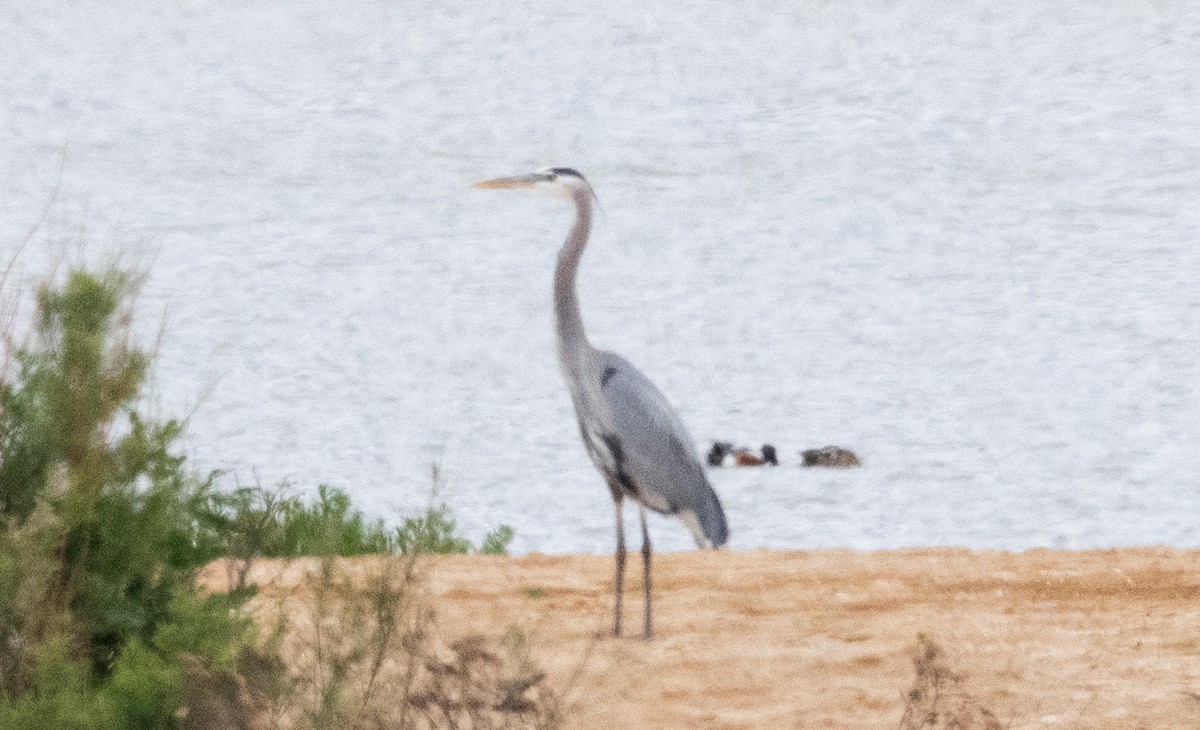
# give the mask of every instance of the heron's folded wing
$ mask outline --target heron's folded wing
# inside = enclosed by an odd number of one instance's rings
[[[711,490],[695,452],[694,443],[682,422],[661,392],[639,370],[619,356],[606,353],[602,391],[612,421],[609,425],[620,447],[624,471],[634,484],[643,502],[652,509],[673,514],[684,509],[696,512],[700,503],[708,500]]]

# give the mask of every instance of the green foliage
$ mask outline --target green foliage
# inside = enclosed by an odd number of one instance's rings
[[[43,504],[22,525],[8,517],[0,526],[0,698],[16,696],[28,688],[28,669],[37,650],[36,644],[23,638],[38,632],[42,617],[41,604],[48,594],[59,564],[55,554],[62,537],[61,522],[48,505]]]
[[[501,525],[487,534],[479,549],[480,554],[493,555],[506,555],[508,551],[508,547],[514,537],[514,531],[509,525]]]
[[[446,505],[431,507],[422,515],[406,518],[396,533],[397,547],[402,554],[464,554],[470,552],[472,547],[469,541],[456,534],[456,523]]]
[[[110,679],[104,687],[102,696],[119,720],[118,727],[133,728],[174,728],[174,715],[181,702],[182,678],[177,656],[153,650],[134,639],[125,646],[114,663]]]
[[[69,641],[64,634],[55,634],[45,638],[36,648],[31,689],[0,704],[0,728],[7,730],[41,727],[49,727],[73,730],[96,730],[120,727],[115,710],[94,692],[86,665],[69,657]]]
[[[175,446],[182,424],[146,418],[136,407],[152,358],[132,342],[129,307],[137,282],[117,269],[96,273],[69,270],[58,286],[44,285],[37,294],[36,332],[27,345],[0,356],[0,437],[0,728],[171,728],[206,703],[218,717],[243,715],[235,678],[246,664],[252,626],[237,610],[248,591],[203,597],[194,589],[195,570],[221,554],[243,560],[242,579],[253,557],[348,556],[375,553],[467,553],[475,548],[459,535],[447,505],[432,507],[393,530],[353,509],[346,492],[322,485],[313,501],[259,489],[240,489],[226,495],[214,491],[214,474],[202,479],[187,470]],[[485,536],[480,552],[502,554],[513,537],[511,528],[503,526]],[[375,608],[380,626],[393,626],[394,595],[385,592]],[[332,694],[322,706],[339,707],[340,699]],[[371,640],[391,647],[393,635]]]
[[[72,269],[57,288],[46,284],[39,291],[35,338],[11,355],[17,371],[0,382],[0,727],[172,727],[181,701],[184,651],[206,666],[229,669],[249,629],[226,598],[203,598],[193,593],[194,570],[217,554],[209,481],[196,479],[184,469],[184,459],[171,451],[181,427],[176,421],[156,422],[143,418],[135,408],[151,358],[132,343],[128,308],[136,282],[117,270],[96,274]]]
[[[236,615],[237,599],[226,594],[203,596],[189,590],[177,589],[170,605],[172,620],[161,624],[154,638],[154,645],[165,655],[176,657],[181,656],[205,657],[209,668],[232,672],[241,658],[242,642],[250,628],[250,620]]]
[[[38,347],[19,350],[14,357],[20,369],[16,386],[6,383],[0,395],[6,420],[3,463],[0,467],[0,512],[23,518],[31,512],[50,468],[58,463],[67,466],[72,496],[61,510],[71,526],[87,522],[105,481],[124,465],[116,463],[121,447],[113,448],[111,432],[120,411],[128,410],[144,379],[149,357],[132,346],[125,330],[129,315],[119,309],[122,301],[130,297],[134,283],[129,276],[112,270],[98,277],[78,270],[70,272],[60,290],[45,284],[38,292]]]
[[[342,490],[322,484],[314,501],[306,504],[300,497],[288,495],[283,489],[273,491],[260,488],[242,488],[214,499],[220,521],[217,530],[223,541],[223,553],[236,557],[294,557],[310,555],[333,556],[350,556],[393,552],[393,538],[381,521],[369,522],[360,511],[351,509],[350,497]]]
[[[498,555],[506,554],[514,533],[511,527],[503,525],[488,533],[477,550],[469,540],[458,534],[457,524],[447,504],[431,506],[422,514],[405,519],[398,528],[389,531],[382,520],[369,521],[359,510],[352,509],[349,496],[341,489],[321,484],[315,498],[307,502],[298,496],[286,494],[286,489],[240,488],[229,494],[213,496],[216,518],[215,533],[220,537],[220,553],[244,560],[260,557],[351,556],[388,553],[417,554],[478,553]]]
[[[381,521],[367,522],[360,511],[350,509],[350,497],[342,490],[321,485],[315,502],[308,506],[297,500],[285,501],[282,512],[282,554],[287,555],[329,555],[348,556],[392,552],[391,537]]]

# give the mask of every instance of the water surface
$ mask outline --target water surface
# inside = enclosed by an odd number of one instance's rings
[[[153,332],[165,312],[154,393],[163,414],[191,413],[185,448],[197,468],[228,470],[228,483],[339,484],[369,511],[393,521],[428,501],[430,463],[441,464],[444,496],[474,539],[499,522],[515,526],[517,551],[603,551],[611,546],[611,501],[583,452],[553,355],[550,284],[554,255],[571,219],[562,201],[469,190],[471,180],[562,163],[583,170],[604,207],[579,281],[592,341],[627,355],[668,393],[702,447],[715,438],[779,447],[783,467],[712,473],[729,515],[735,547],[962,545],[993,548],[1200,545],[1200,122],[1200,11],[1182,4],[1097,6],[1066,0],[1035,9],[990,2],[656,4],[615,0],[595,9],[556,0],[498,6],[275,0],[81,4],[14,0],[0,12],[0,247],[14,248],[50,204],[50,213],[20,260],[22,276],[34,280],[57,251],[134,249],[150,270],[140,309]],[[799,469],[798,450],[830,443],[856,448],[866,467],[842,473]],[[678,523],[655,520],[656,545],[679,550],[691,542]]]

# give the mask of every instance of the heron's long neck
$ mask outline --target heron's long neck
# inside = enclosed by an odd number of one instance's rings
[[[564,367],[577,367],[589,346],[584,329],[576,289],[576,275],[580,260],[588,240],[592,214],[590,198],[587,191],[578,191],[573,194],[577,215],[571,230],[559,253],[555,274],[554,292],[558,354]]]

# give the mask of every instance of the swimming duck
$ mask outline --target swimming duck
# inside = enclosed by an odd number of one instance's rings
[[[761,455],[755,454],[752,450],[745,448],[740,448],[733,451],[736,466],[755,466],[770,465],[774,466],[778,465],[776,450],[771,444],[764,444],[761,451]]]
[[[713,443],[712,447],[708,453],[706,458],[708,465],[716,467],[723,466],[727,456],[733,454],[734,450],[732,443],[719,441]]]
[[[853,451],[837,446],[831,445],[817,449],[809,449],[801,452],[804,467],[850,468],[862,466],[859,458]]]

